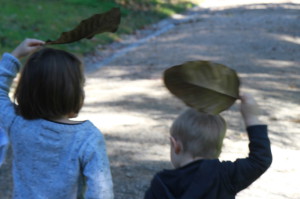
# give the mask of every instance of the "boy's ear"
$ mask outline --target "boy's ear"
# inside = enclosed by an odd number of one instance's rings
[[[180,141],[175,139],[173,136],[170,136],[170,139],[171,145],[174,149],[174,151],[177,155],[178,154],[182,151],[182,145]]]

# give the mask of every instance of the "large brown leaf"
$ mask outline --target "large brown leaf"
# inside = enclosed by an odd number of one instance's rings
[[[91,39],[94,35],[105,32],[113,32],[117,31],[120,21],[121,16],[119,8],[114,8],[109,11],[105,13],[100,14],[96,14],[89,18],[84,20],[76,27],[72,30],[67,32],[63,32],[60,37],[56,40],[53,41],[49,40],[45,43],[48,44],[58,44],[71,43],[80,40],[84,38]]]
[[[181,65],[174,66],[168,69],[164,73],[164,82],[169,91],[184,102],[185,104],[194,108],[199,111],[211,114],[217,114],[229,108],[239,97],[239,79],[235,71],[223,65],[207,61],[190,61],[192,62],[187,62]]]

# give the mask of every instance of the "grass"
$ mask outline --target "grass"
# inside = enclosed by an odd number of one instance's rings
[[[52,46],[76,53],[84,54],[93,51],[98,44],[106,44],[119,39],[121,34],[131,34],[136,30],[170,16],[175,13],[181,12],[195,5],[195,0],[106,0],[29,0],[25,1],[21,0],[0,0],[1,5],[0,26],[0,53],[9,52],[21,42],[25,38],[37,38],[43,40],[54,40],[58,38],[62,32],[68,31],[74,28],[81,20],[89,17],[94,14],[104,12],[114,7],[121,7],[122,16],[121,25],[116,33],[106,33],[96,36],[91,40],[83,40],[70,44]]]

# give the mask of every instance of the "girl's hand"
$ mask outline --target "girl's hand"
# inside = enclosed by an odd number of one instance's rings
[[[45,44],[45,42],[40,40],[34,39],[25,39],[24,41],[17,46],[11,54],[17,58],[19,59],[32,53],[37,50],[43,45]]]

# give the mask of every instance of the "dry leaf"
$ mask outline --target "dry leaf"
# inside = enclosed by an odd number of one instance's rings
[[[217,114],[229,108],[239,97],[239,79],[235,71],[223,65],[206,61],[192,61],[183,64],[171,67],[164,72],[164,82],[169,91],[184,102],[185,104],[194,108],[199,111],[211,114]]]
[[[72,30],[67,32],[63,32],[60,37],[56,40],[53,41],[49,40],[45,43],[48,44],[58,44],[71,43],[80,40],[84,38],[91,39],[94,35],[105,32],[113,32],[117,31],[120,21],[121,16],[119,8],[114,8],[109,11],[105,13],[100,14],[96,14],[89,18],[84,20],[76,27]]]

